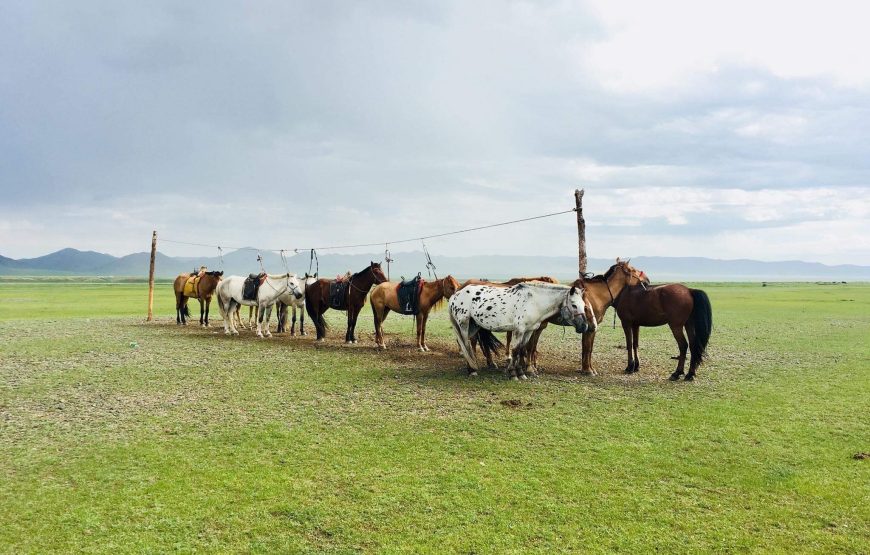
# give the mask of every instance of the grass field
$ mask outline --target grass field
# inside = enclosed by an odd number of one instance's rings
[[[156,299],[157,323],[144,324],[145,288],[142,284],[66,284],[12,283],[0,287],[0,552],[458,552],[467,553],[580,551],[605,552],[867,552],[870,545],[870,462],[853,456],[870,448],[870,285],[707,284],[716,322],[708,360],[694,383],[668,383],[676,347],[667,329],[641,330],[641,373],[626,378],[621,329],[601,328],[595,358],[601,377],[578,377],[578,336],[550,327],[541,342],[543,375],[528,382],[510,382],[494,371],[468,379],[442,310],[429,326],[433,353],[414,352],[411,319],[390,315],[386,324],[390,348],[381,354],[373,349],[371,312],[364,307],[359,345],[341,346],[343,314],[330,313],[331,339],[317,346],[311,337],[226,338],[218,328],[175,327],[170,285],[159,286]]]

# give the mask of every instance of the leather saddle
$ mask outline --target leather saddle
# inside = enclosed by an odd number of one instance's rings
[[[402,280],[397,287],[397,296],[401,315],[415,315],[419,313],[419,306],[420,292],[422,288],[423,280],[420,273],[411,280]]]
[[[266,275],[265,273],[261,273],[257,274],[251,273],[245,280],[243,288],[243,300],[256,300],[259,287],[265,281]]]
[[[350,281],[348,278],[343,280],[335,280],[330,283],[329,296],[329,307],[335,309],[346,310],[347,306],[348,292]]]

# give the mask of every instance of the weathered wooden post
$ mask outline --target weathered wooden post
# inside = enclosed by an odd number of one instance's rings
[[[148,284],[149,288],[148,295],[148,308],[146,321],[153,321],[153,308],[154,286],[155,263],[157,240],[157,231],[153,230],[150,257],[149,280]]]
[[[580,278],[587,270],[587,258],[586,249],[585,226],[585,221],[583,215],[582,204],[582,200],[584,193],[584,189],[577,189],[575,193],[576,212],[578,232],[578,264]]]

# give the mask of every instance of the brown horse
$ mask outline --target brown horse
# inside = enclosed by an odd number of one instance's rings
[[[382,283],[387,281],[379,263],[371,262],[369,266],[346,279],[347,284],[338,306],[332,306],[330,302],[330,286],[336,280],[320,279],[308,285],[305,292],[305,306],[310,318],[314,322],[317,333],[317,341],[325,340],[327,325],[323,315],[328,308],[347,311],[347,329],[345,339],[345,343],[356,343],[355,330],[358,315],[364,304],[366,297],[372,285]]]
[[[549,276],[540,276],[536,277],[516,277],[504,282],[492,282],[484,280],[471,279],[462,284],[462,287],[472,284],[477,285],[488,285],[496,287],[511,287],[520,283],[535,281],[558,284],[558,280]],[[530,365],[534,374],[537,365],[537,338],[550,321],[559,318],[559,314],[542,323],[530,342],[529,357]],[[490,349],[486,344],[481,344],[481,348],[486,359],[487,365],[491,368],[497,368],[497,364],[493,361],[493,349]],[[508,360],[510,363],[511,351],[510,347],[512,339],[512,332],[507,332],[505,350],[508,356]],[[471,341],[473,351],[476,351],[478,340],[476,335]]]
[[[200,326],[209,327],[209,310],[212,297],[224,271],[210,271],[199,274],[183,273],[176,277],[173,283],[176,300],[177,325],[187,325],[186,317],[191,317],[187,305],[188,298],[196,298],[200,305]],[[193,293],[189,295],[184,291],[185,285],[192,277],[193,281],[192,287],[189,287],[187,293]]]
[[[590,278],[581,278],[573,283],[577,286],[582,286],[586,292],[585,298],[591,307],[597,322],[602,323],[607,309],[626,286],[648,284],[649,280],[643,272],[629,265],[628,261],[622,261],[617,257],[616,263],[612,266],[602,275],[597,275]],[[592,353],[596,331],[593,329],[583,334],[582,342],[581,373],[588,375],[597,375],[592,365]]]
[[[425,341],[426,325],[431,309],[448,298],[460,287],[459,282],[449,274],[447,277],[430,282],[423,282],[419,295],[418,312],[415,316],[417,347],[421,352],[430,351]],[[383,331],[383,323],[390,310],[401,313],[397,290],[399,283],[385,282],[376,286],[370,296],[370,302],[374,318],[376,344],[381,349],[386,349]]]
[[[614,306],[621,321],[625,336],[628,361],[625,373],[636,373],[641,365],[638,356],[639,326],[654,327],[667,324],[670,328],[679,348],[677,368],[670,376],[670,380],[675,381],[683,375],[687,349],[692,353],[688,372],[685,376],[686,381],[693,380],[697,369],[703,361],[712,329],[712,309],[709,298],[703,290],[690,289],[680,284],[668,284],[652,287],[639,286],[627,287],[616,297]]]

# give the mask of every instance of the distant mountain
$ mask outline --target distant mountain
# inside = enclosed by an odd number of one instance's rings
[[[818,263],[797,261],[767,262],[748,260],[723,260],[695,257],[641,257],[632,258],[632,264],[646,271],[654,282],[677,280],[692,281],[827,280],[870,281],[870,266],[844,265],[831,266]],[[0,256],[0,275],[66,275],[136,277],[147,278],[150,255],[144,252],[118,257],[96,252],[68,248],[41,257],[17,260]],[[485,255],[470,257],[437,256],[433,258],[439,276],[451,274],[459,278],[473,277],[495,279],[521,275],[549,275],[562,279],[569,279],[577,273],[576,257],[566,257]],[[218,257],[171,257],[158,252],[155,263],[157,277],[168,278],[204,265],[212,269],[223,269],[228,274],[244,274],[260,271],[256,249],[241,249],[224,255],[222,262]],[[382,254],[324,254],[319,257],[320,276],[329,276],[364,269],[371,260],[380,261]],[[394,261],[390,267],[391,279],[396,280],[401,276],[410,277],[421,271],[426,277],[425,256],[421,251],[394,253]],[[261,252],[263,265],[270,273],[283,273],[285,268],[278,253]],[[309,270],[310,259],[307,251],[287,259],[288,269],[301,274]],[[589,271],[603,272],[613,263],[613,259],[596,259],[589,259]],[[316,262],[312,267],[312,272],[318,268]]]

